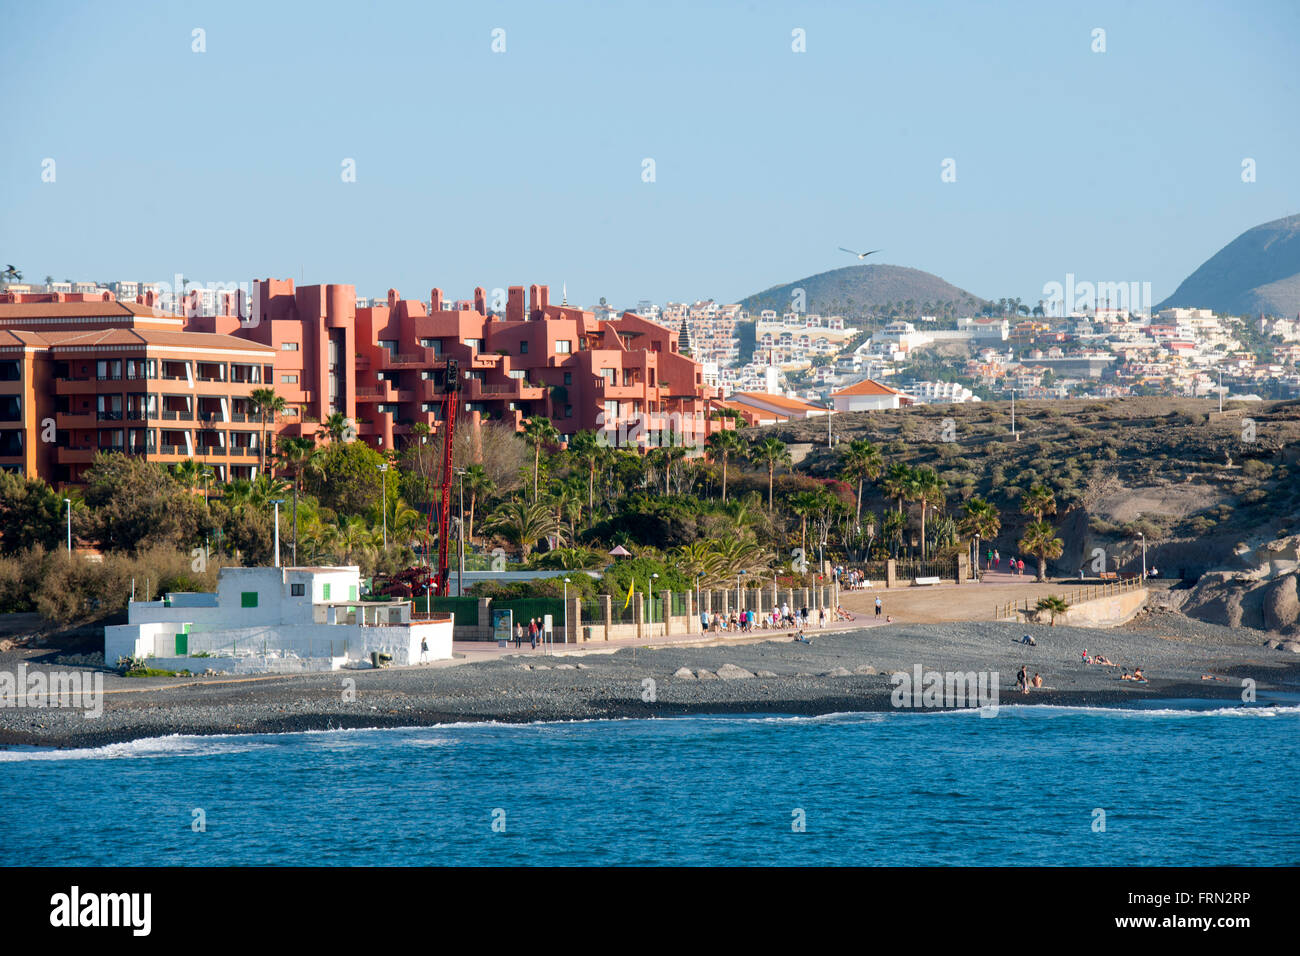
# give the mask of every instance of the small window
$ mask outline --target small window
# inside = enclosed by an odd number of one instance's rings
[[[294,374],[285,374],[280,376],[281,384],[297,384],[298,380],[298,376]]]
[[[258,592],[254,591],[245,591],[241,593],[241,608],[254,608],[258,607]]]
[[[565,372],[563,381],[566,386],[572,385],[572,373],[568,372]]]
[[[296,342],[283,342],[281,345],[281,350],[286,351],[299,351],[299,344]]]
[[[571,340],[557,340],[555,344],[556,348],[555,349],[557,354],[571,354]]]
[[[528,354],[528,341],[520,341],[520,354]]]
[[[565,405],[565,417],[570,419],[573,415],[573,405]]]
[[[331,587],[330,583],[324,583],[322,586],[322,599],[329,602],[331,595]]]
[[[291,596],[296,597],[300,597],[305,595],[305,584],[301,583],[291,583]]]

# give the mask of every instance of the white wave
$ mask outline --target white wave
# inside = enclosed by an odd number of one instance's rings
[[[55,760],[196,757],[245,752],[266,747],[266,743],[254,735],[171,735],[163,737],[146,738],[89,748],[72,748],[64,749],[37,747],[17,747],[0,750],[0,762],[9,762],[31,760]]]

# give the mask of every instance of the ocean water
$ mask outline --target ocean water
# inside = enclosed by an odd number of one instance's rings
[[[515,725],[487,724],[249,736],[167,737],[78,751],[0,750],[0,865],[242,865],[751,864],[958,865],[1296,865],[1300,853],[1300,707],[1233,707],[1204,703],[1125,710],[1058,707],[1003,707],[995,719],[967,712],[828,715],[824,717],[708,717]],[[196,810],[202,810],[205,829],[195,832]]]

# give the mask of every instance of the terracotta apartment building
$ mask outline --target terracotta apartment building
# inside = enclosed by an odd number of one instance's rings
[[[547,286],[507,289],[504,315],[491,312],[484,288],[475,289],[474,300],[450,302],[435,287],[428,301],[404,299],[390,289],[386,303],[358,307],[354,287],[342,283],[295,288],[291,280],[256,281],[249,304],[227,292],[215,316],[180,317],[155,308],[149,294],[132,303],[114,302],[111,295],[11,294],[0,296],[0,468],[15,468],[57,483],[77,481],[97,449],[118,449],[169,463],[191,457],[212,464],[220,481],[256,474],[260,424],[247,403],[250,391],[269,384],[289,406],[274,428],[277,434],[314,434],[335,411],[355,422],[358,436],[378,448],[401,448],[419,422],[438,430],[446,359],[457,358],[463,376],[462,399],[472,419],[501,421],[518,428],[527,417],[548,416],[563,436],[585,429],[604,430],[613,445],[697,444],[726,423],[709,418],[718,393],[703,383],[701,366],[679,352],[678,333],[629,312],[608,320],[565,304],[551,305]]]
[[[119,450],[170,463],[192,458],[211,464],[219,480],[253,476],[257,465],[259,424],[248,408],[248,394],[265,380],[275,354],[270,348],[241,338],[185,330],[183,319],[140,303],[117,303],[110,298],[58,294],[32,297],[45,300],[0,302],[0,466],[57,483],[77,483],[98,449]]]

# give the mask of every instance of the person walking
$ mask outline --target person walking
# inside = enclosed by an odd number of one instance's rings
[[[1000,570],[1000,552],[995,549],[993,553],[994,559],[994,566],[995,570]]]
[[[875,612],[875,617],[878,618],[881,616],[883,608],[883,602],[880,596],[876,596],[874,604]]]
[[[523,636],[523,627],[522,622],[516,622],[514,630],[514,641],[516,649],[518,651],[521,647]]]
[[[1017,563],[1017,572],[1018,576],[1023,576],[1024,572],[1025,565],[1022,557]]]

